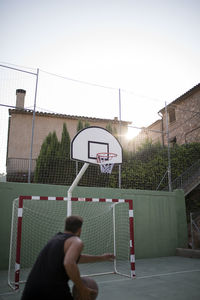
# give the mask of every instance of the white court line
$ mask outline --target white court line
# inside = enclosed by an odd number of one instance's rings
[[[114,280],[110,280],[102,281],[98,282],[98,284],[102,284],[115,282],[131,280],[143,279],[156,277],[165,276],[173,275],[178,274],[189,273],[196,272],[200,272],[200,269],[195,269],[197,270],[191,270],[179,271],[175,272],[165,273],[150,275],[143,276],[137,277],[137,276],[134,278],[127,278]]]
[[[126,281],[129,280],[134,280],[131,278],[127,278],[126,276],[126,278],[115,280],[111,280],[101,281],[97,282],[99,285],[102,284],[116,282]]]
[[[14,292],[8,292],[0,293],[0,297],[1,296],[13,295],[17,293],[17,291],[12,291]]]
[[[135,278],[137,279],[142,279],[156,277],[163,276],[167,276],[177,274],[189,273],[196,272],[200,272],[200,269],[195,269],[197,270],[189,270],[181,271],[166,273],[157,274],[153,275],[149,275],[138,277]]]

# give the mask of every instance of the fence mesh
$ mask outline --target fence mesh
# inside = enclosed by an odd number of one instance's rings
[[[70,141],[80,128],[80,121],[82,128],[91,125],[101,126],[101,120],[105,120],[103,126],[116,136],[122,145],[123,151],[123,163],[121,167],[115,165],[111,174],[102,174],[99,167],[91,164],[78,185],[84,186],[114,187],[155,190],[166,190],[178,188],[177,181],[181,182],[187,177],[188,171],[198,160],[200,156],[200,134],[198,130],[200,116],[198,103],[192,98],[190,102],[192,106],[183,108],[172,105],[165,117],[165,104],[158,100],[115,88],[80,81],[46,72],[40,70],[38,81],[37,99],[35,117],[33,110],[34,106],[36,81],[36,71],[0,66],[0,134],[1,138],[0,151],[0,179],[15,182],[28,182],[64,185],[71,185],[83,163],[70,161]],[[26,90],[24,109],[16,109],[16,89],[22,89]],[[67,123],[68,136],[65,131],[65,136],[68,141],[63,143],[63,123]],[[186,130],[184,126],[192,127],[194,130]],[[199,175],[199,164],[195,173]],[[166,122],[168,117],[169,127]],[[181,122],[177,121],[180,116]]]
[[[9,109],[16,109],[16,89],[22,89],[26,90],[26,95],[25,108],[29,109],[33,109],[34,102],[35,82],[36,77],[33,70],[25,70],[21,71],[15,68],[10,68],[9,66],[5,67],[0,65],[0,169],[1,179],[4,178],[5,180],[6,168],[7,149],[9,126]]]

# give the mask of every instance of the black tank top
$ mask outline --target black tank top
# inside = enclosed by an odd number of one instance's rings
[[[25,287],[21,300],[42,299],[72,299],[71,297],[70,290],[68,284],[69,278],[66,272],[63,264],[64,260],[64,244],[67,239],[73,236],[73,234],[62,233],[60,232],[50,240],[42,250],[39,255],[30,273],[27,281]]]

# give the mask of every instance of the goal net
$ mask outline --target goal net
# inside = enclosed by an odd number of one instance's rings
[[[115,274],[131,277],[135,277],[135,257],[134,252],[133,213],[132,200],[117,199],[71,198],[72,208],[72,214],[82,216],[84,221],[82,229],[81,238],[84,243],[84,253],[92,255],[100,255],[104,253],[114,253],[116,257],[115,261],[79,265],[81,276],[86,275],[90,276],[94,275]],[[13,289],[18,289],[20,283],[25,283],[31,268],[36,258],[43,247],[49,239],[59,231],[63,232],[65,219],[67,214],[67,198],[59,197],[47,197],[21,196],[13,201],[9,263],[8,282]]]

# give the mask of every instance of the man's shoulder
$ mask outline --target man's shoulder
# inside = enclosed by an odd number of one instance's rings
[[[65,252],[69,247],[73,246],[76,246],[81,248],[83,247],[83,243],[81,239],[79,237],[75,236],[71,236],[71,237],[66,240],[65,241],[64,246]]]
[[[71,236],[67,239],[66,239],[65,243],[68,243],[66,242],[71,243],[79,243],[79,244],[83,243],[81,239],[77,236],[71,235],[73,236]]]

